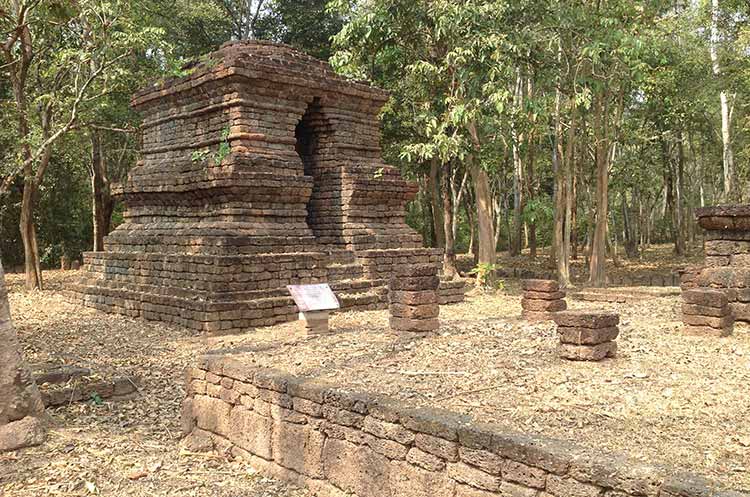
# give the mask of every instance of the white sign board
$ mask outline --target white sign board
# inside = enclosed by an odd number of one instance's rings
[[[306,285],[286,285],[295,303],[301,312],[340,309],[340,303],[332,291],[328,284],[310,284]]]

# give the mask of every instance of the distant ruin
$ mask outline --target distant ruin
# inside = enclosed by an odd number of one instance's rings
[[[345,308],[369,309],[387,307],[387,281],[398,266],[441,262],[441,250],[422,248],[421,236],[405,224],[405,204],[415,196],[418,186],[402,179],[398,171],[382,162],[378,113],[388,98],[384,91],[337,76],[329,65],[282,45],[263,42],[236,42],[227,44],[188,69],[189,75],[146,88],[134,96],[132,106],[142,114],[142,158],[116,193],[125,204],[124,222],[105,239],[105,251],[84,253],[84,274],[71,291],[84,304],[109,312],[174,323],[206,332],[229,332],[296,319],[296,309],[284,285],[329,282]],[[443,282],[446,294],[454,295],[459,282]]]
[[[696,217],[701,228],[705,229],[705,260],[703,265],[686,269],[681,278],[681,285],[684,290],[695,288],[711,288],[722,291],[726,294],[728,302],[735,320],[750,322],[750,205],[703,207],[696,210]],[[724,329],[723,325],[716,328]]]

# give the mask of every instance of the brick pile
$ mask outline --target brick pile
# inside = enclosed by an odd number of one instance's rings
[[[698,223],[705,231],[705,240],[704,247],[706,256],[703,264],[686,268],[681,274],[681,287],[685,290],[696,288],[709,288],[719,290],[726,294],[731,312],[735,320],[750,322],[750,287],[746,284],[750,279],[750,205],[730,205],[696,209],[696,216]]]
[[[182,405],[183,446],[192,451],[216,451],[246,460],[259,473],[309,489],[314,495],[365,497],[393,496],[478,497],[542,497],[635,496],[690,497],[722,496],[749,497],[745,494],[723,490],[713,481],[656,464],[646,464],[619,454],[613,454],[563,441],[508,430],[502,425],[478,422],[470,417],[435,408],[416,408],[390,398],[352,391],[312,379],[293,376],[277,370],[254,368],[248,354],[207,355],[188,371],[187,397]]]
[[[438,301],[440,305],[444,305],[463,302],[465,297],[466,286],[466,282],[460,279],[452,280],[447,280],[441,279],[438,291]]]
[[[439,314],[438,291],[440,280],[437,273],[437,268],[433,265],[416,265],[399,268],[390,282],[389,289],[389,296],[390,328],[395,331],[423,333],[434,331],[439,328]]]
[[[693,335],[720,336],[727,336],[732,334],[734,321],[726,293],[722,291],[703,288],[695,288],[682,292],[682,316],[685,333]]]
[[[521,282],[523,291],[521,304],[522,306],[522,317],[527,320],[532,321],[539,321],[552,320],[555,313],[565,310],[567,306],[565,299],[565,292],[560,291],[559,283],[555,280],[527,279]]]
[[[84,275],[69,291],[77,301],[104,311],[173,323],[208,332],[230,332],[297,319],[296,308],[285,290],[286,284],[330,283],[345,309],[387,308],[387,284],[396,267],[415,264],[441,264],[441,250],[421,248],[421,237],[405,223],[405,206],[417,193],[417,185],[401,178],[398,170],[385,164],[381,157],[378,113],[388,98],[384,91],[338,76],[329,65],[284,45],[257,41],[230,42],[187,69],[188,75],[151,86],[134,95],[131,105],[143,115],[141,160],[130,172],[126,181],[113,191],[126,206],[122,222],[105,240],[104,252],[84,254]]]
[[[614,357],[618,349],[615,340],[619,334],[619,315],[615,313],[605,312],[577,311],[564,311],[554,314],[554,320],[557,326],[559,341],[557,352],[560,357],[571,360],[592,361],[600,361],[607,357]]]

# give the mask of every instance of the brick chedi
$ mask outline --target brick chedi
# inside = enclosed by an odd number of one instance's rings
[[[543,321],[553,319],[554,313],[565,310],[567,306],[565,299],[565,292],[560,291],[559,282],[552,280],[528,279],[522,281],[523,294],[521,303],[522,307],[522,317],[527,320],[532,321]]]
[[[734,319],[728,304],[728,299],[725,291],[704,288],[695,288],[682,292],[682,315],[685,333],[693,335],[720,336],[728,336],[733,332]]]
[[[391,330],[422,333],[434,331],[439,328],[439,319],[438,287],[440,282],[435,265],[425,264],[399,268],[390,282],[389,304],[390,318],[389,322]]]
[[[705,259],[704,264],[687,268],[681,278],[681,285],[684,291],[693,288],[711,288],[724,292],[735,320],[750,322],[750,205],[736,205],[701,208],[696,210],[697,223],[705,230]]]
[[[110,312],[175,323],[202,331],[235,331],[297,319],[296,309],[284,286],[328,281],[346,308],[386,308],[388,280],[397,268],[417,264],[440,265],[440,251],[422,248],[420,236],[405,224],[405,204],[416,195],[417,186],[402,179],[396,169],[384,164],[380,154],[378,113],[388,97],[383,91],[338,77],[327,64],[282,45],[263,42],[229,43],[188,69],[191,74],[150,87],[133,96],[132,106],[142,114],[142,158],[116,193],[126,206],[124,221],[106,238],[104,252],[84,254],[85,272],[71,292],[87,305]]]
[[[615,340],[619,334],[619,315],[615,313],[605,312],[577,311],[565,311],[554,314],[554,318],[557,328],[559,338],[558,355],[563,358],[571,360],[599,361],[607,357],[612,357],[616,356],[617,346]]]

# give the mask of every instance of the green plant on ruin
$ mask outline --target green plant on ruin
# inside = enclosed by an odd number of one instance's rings
[[[231,151],[231,147],[228,140],[230,132],[230,127],[228,126],[223,129],[221,136],[221,141],[217,150],[213,157],[215,165],[220,165],[223,161],[229,154]]]
[[[191,154],[191,161],[195,163],[201,162],[199,163],[201,163],[205,162],[211,152],[207,149],[203,149],[201,150],[194,150]]]

